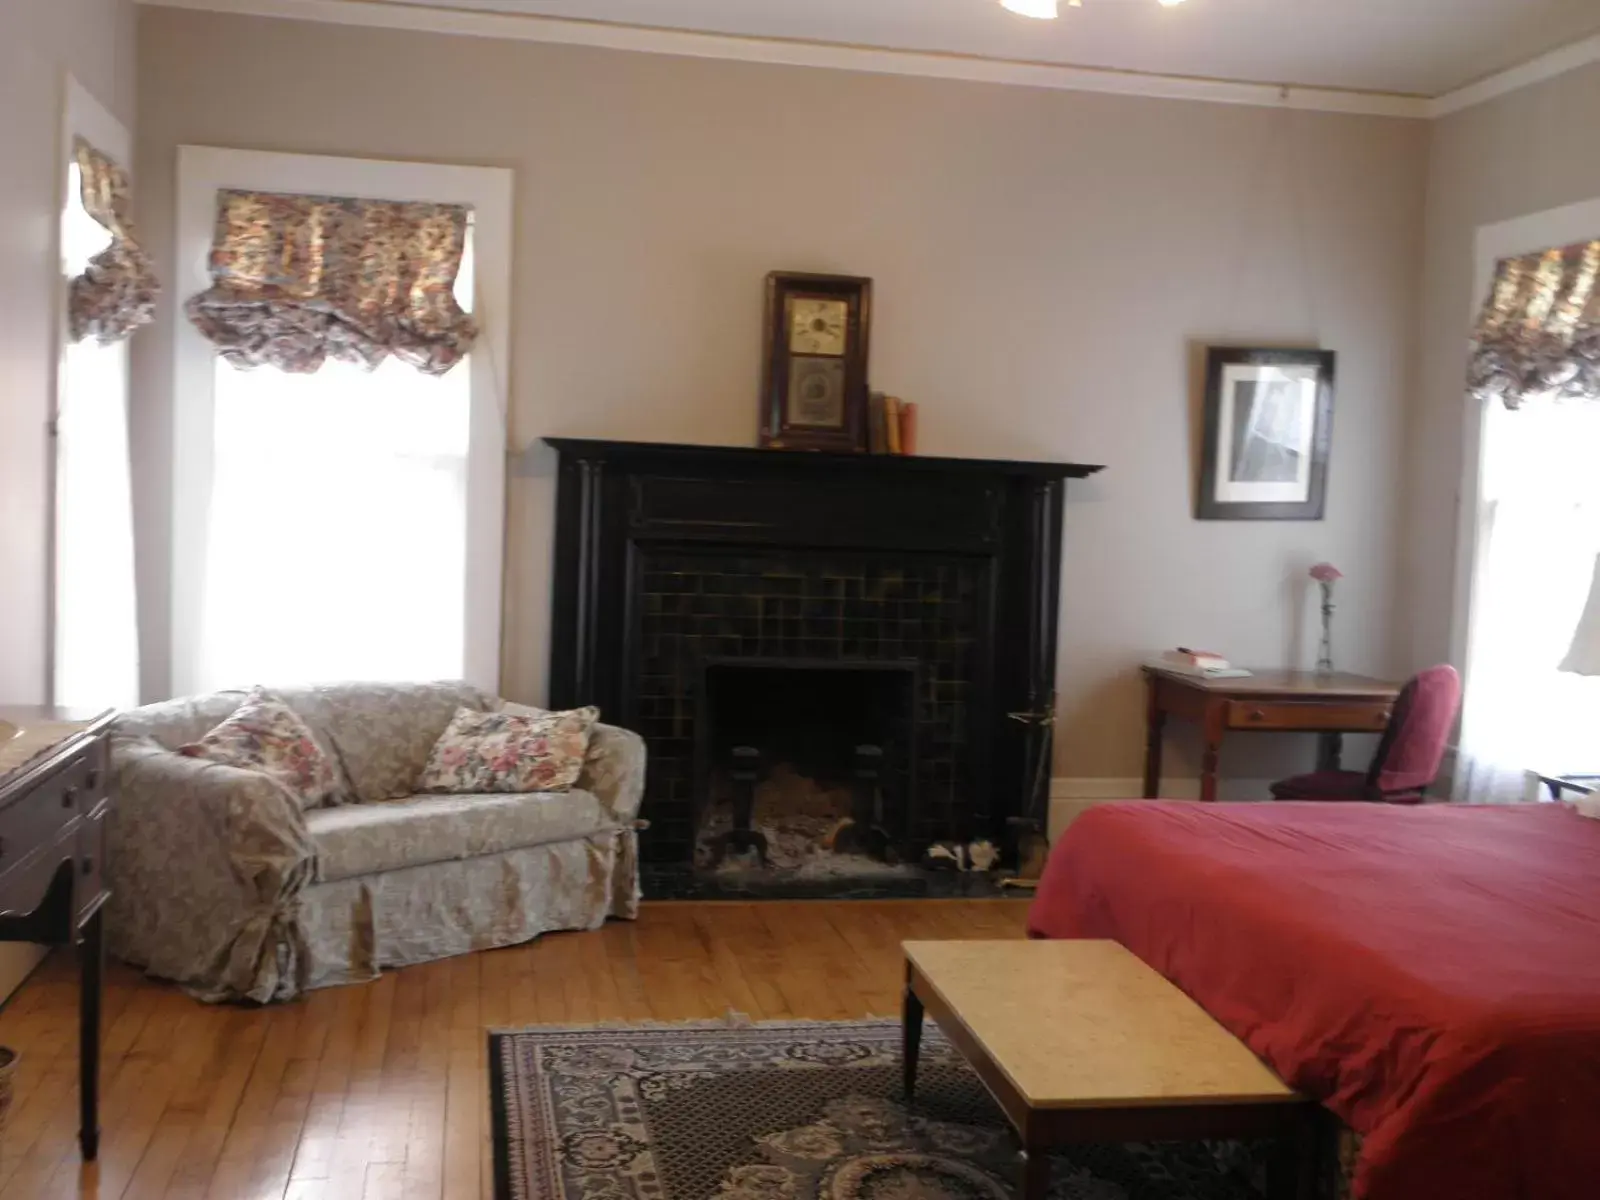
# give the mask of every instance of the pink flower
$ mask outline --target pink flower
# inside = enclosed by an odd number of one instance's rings
[[[1324,585],[1332,583],[1342,578],[1342,572],[1331,563],[1323,562],[1310,567],[1309,574],[1312,579]]]

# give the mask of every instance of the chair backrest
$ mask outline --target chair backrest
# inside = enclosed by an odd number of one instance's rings
[[[1422,792],[1435,781],[1459,707],[1462,689],[1458,672],[1447,664],[1427,669],[1408,681],[1398,697],[1368,774],[1368,788],[1384,796]]]

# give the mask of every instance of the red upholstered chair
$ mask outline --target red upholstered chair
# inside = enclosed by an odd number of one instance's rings
[[[1401,691],[1370,768],[1365,773],[1350,771],[1323,771],[1284,780],[1271,786],[1275,800],[1362,801],[1408,804],[1420,803],[1437,775],[1461,699],[1461,680],[1453,667],[1444,665],[1431,668],[1411,679]]]

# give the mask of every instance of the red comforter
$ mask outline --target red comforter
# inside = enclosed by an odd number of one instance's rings
[[[1296,1088],[1316,1097],[1365,1138],[1355,1194],[1373,1200],[1587,1200],[1600,1196],[1600,824],[1555,805],[1496,808],[1314,804],[1209,805],[1151,802],[1098,806],[1073,824],[1052,855],[1028,921],[1035,936],[1115,938],[1182,988]]]

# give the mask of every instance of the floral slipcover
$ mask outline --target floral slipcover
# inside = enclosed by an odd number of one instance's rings
[[[598,708],[589,707],[552,713],[526,709],[487,712],[459,709],[430,752],[429,760],[416,784],[417,792],[470,793],[520,793],[566,791],[573,787],[581,771],[587,751],[591,728],[599,716]]]
[[[498,711],[501,702],[461,683],[409,685],[344,685],[276,691],[338,761],[352,804],[305,811],[286,787],[268,775],[177,753],[241,706],[244,693],[224,693],[148,706],[118,718],[112,749],[119,793],[109,834],[107,933],[110,952],[209,1001],[288,999],[307,989],[374,978],[380,969],[517,943],[551,930],[599,927],[609,916],[632,918],[638,910],[636,818],[644,783],[645,747],[636,733],[595,724],[583,770],[572,792],[522,796],[410,796],[433,745],[459,707]]]
[[[261,688],[253,689],[236,711],[196,741],[179,747],[179,754],[267,774],[283,784],[305,809],[343,799],[344,787],[333,758],[323,749],[311,728],[279,698]]]

